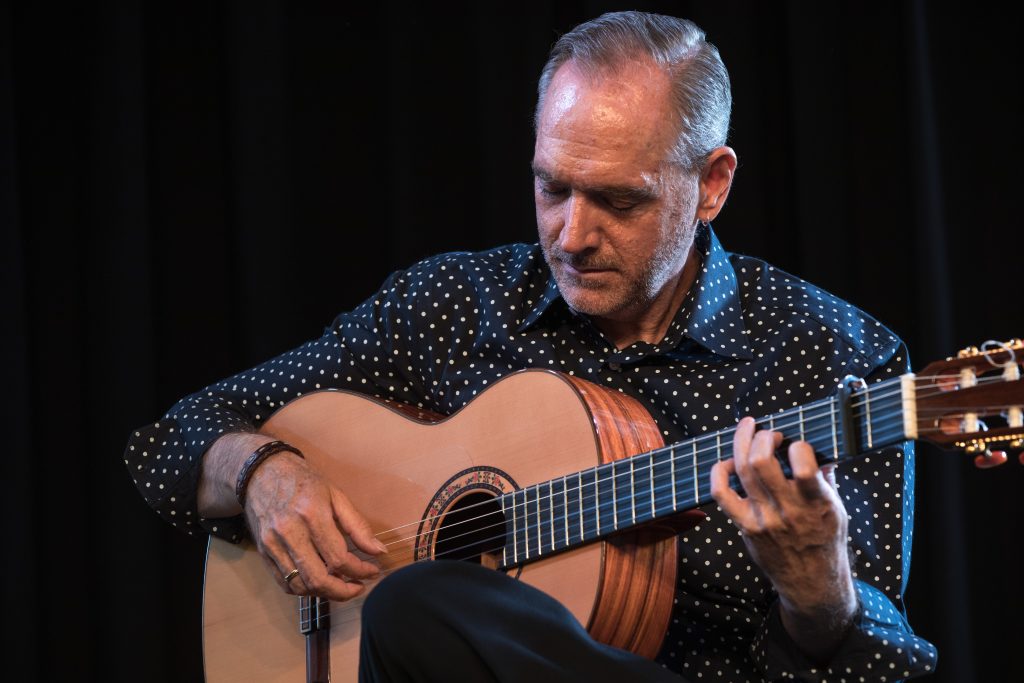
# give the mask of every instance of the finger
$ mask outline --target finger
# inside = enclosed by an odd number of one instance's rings
[[[733,459],[717,462],[713,467],[709,476],[712,497],[727,516],[742,529],[749,528],[753,518],[750,502],[739,495],[729,484],[729,476],[735,472],[735,463]]]
[[[376,576],[380,572],[379,567],[372,563],[363,560],[351,552],[345,539],[334,523],[333,519],[328,518],[324,525],[311,529],[311,538],[317,553],[323,561],[328,573],[334,576],[359,579],[364,579]]]
[[[756,431],[756,421],[751,417],[743,417],[737,424],[733,439],[733,455],[737,463],[745,463],[747,458],[751,442]]]
[[[375,564],[363,560],[351,552],[332,512],[321,508],[308,522],[311,541],[317,553],[325,565],[329,574],[339,577],[349,577],[359,579],[371,578],[379,573],[379,569]]]
[[[293,584],[301,578],[307,594],[340,601],[347,600],[359,594],[364,589],[360,581],[347,581],[329,573],[327,567],[308,537],[302,536],[293,536],[287,539],[289,554],[299,572]]]
[[[263,543],[260,547],[260,555],[267,566],[269,571],[283,592],[294,595],[303,595],[308,594],[308,589],[298,574],[289,581],[285,581],[285,576],[290,575],[292,570],[296,568],[286,550],[273,544]]]
[[[780,498],[785,496],[785,477],[774,455],[777,447],[781,440],[781,433],[763,430],[754,434],[747,449],[746,460],[737,460],[737,474],[749,498],[759,505],[777,506]]]
[[[800,495],[806,500],[815,500],[828,495],[829,485],[818,466],[812,446],[804,441],[798,441],[790,444],[788,451],[789,460],[796,488]]]
[[[836,471],[836,466],[833,464],[827,464],[820,468],[823,476],[830,487],[835,491],[837,491]]]
[[[344,493],[332,487],[331,496],[335,519],[342,530],[350,536],[357,548],[371,555],[378,555],[387,552],[387,547],[374,535],[368,522],[355,508]]]
[[[750,453],[753,441],[756,435],[756,424],[754,419],[750,417],[744,417],[737,425],[733,440],[733,466],[731,471],[737,475],[748,497],[752,496],[758,499],[765,497],[763,493],[756,482],[748,482],[750,469]]]

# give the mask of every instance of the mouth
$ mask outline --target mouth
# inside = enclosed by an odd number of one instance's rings
[[[562,260],[562,265],[566,273],[571,276],[579,278],[594,277],[613,272],[613,269],[607,268],[584,266],[575,266]]]

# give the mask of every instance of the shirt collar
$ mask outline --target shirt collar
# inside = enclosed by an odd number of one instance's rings
[[[692,340],[715,354],[734,358],[749,359],[754,357],[746,341],[748,333],[744,325],[737,277],[729,257],[710,226],[698,228],[694,244],[703,258],[700,272],[670,326],[663,343],[658,345],[660,351],[667,352],[680,346],[684,337]],[[520,333],[533,326],[557,300],[565,305],[552,274],[545,263],[541,266],[548,277],[544,292],[517,328]]]

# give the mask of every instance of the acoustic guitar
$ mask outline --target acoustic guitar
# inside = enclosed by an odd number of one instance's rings
[[[653,419],[635,399],[574,377],[549,371],[527,370],[506,376],[448,418],[343,391],[320,391],[295,399],[270,417],[261,431],[300,447],[311,466],[342,488],[390,550],[381,560],[381,577],[409,563],[445,557],[478,562],[538,587],[563,603],[597,640],[652,658],[658,651],[669,620],[675,586],[677,531],[704,518],[697,508],[710,502],[709,469],[731,455],[733,427],[665,446]],[[912,374],[871,385],[849,377],[834,396],[757,419],[758,426],[812,444],[820,463],[837,462],[916,438],[975,454],[979,466],[1005,461],[1005,450],[1024,446],[1024,385],[1019,378],[1024,345],[1016,340],[988,350],[971,349]],[[271,577],[253,545],[211,539],[207,556],[203,614],[205,670],[208,683],[246,682],[353,681],[357,679],[361,603],[374,583],[358,598],[341,603],[285,595]]]

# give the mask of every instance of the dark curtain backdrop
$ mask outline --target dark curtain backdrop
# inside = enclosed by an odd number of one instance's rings
[[[162,414],[178,397],[317,335],[336,313],[363,300],[389,272],[432,253],[534,239],[530,162],[535,78],[556,35],[617,5],[606,1],[514,4],[312,4],[266,2],[2,4],[0,15],[0,274],[2,278],[3,514],[3,674],[4,680],[193,681],[202,678],[200,623],[204,543],[163,526],[135,492],[120,456],[129,430]],[[765,257],[871,311],[906,339],[919,366],[967,345],[1024,334],[1021,299],[1022,85],[1018,27],[1000,4],[900,2],[634,2],[634,7],[691,17],[705,28],[732,73],[735,101],[731,140],[741,159],[735,187],[716,228],[729,248]],[[921,447],[910,610],[914,628],[940,646],[939,682],[1024,680],[1020,649],[1023,466],[976,471],[965,457]]]

